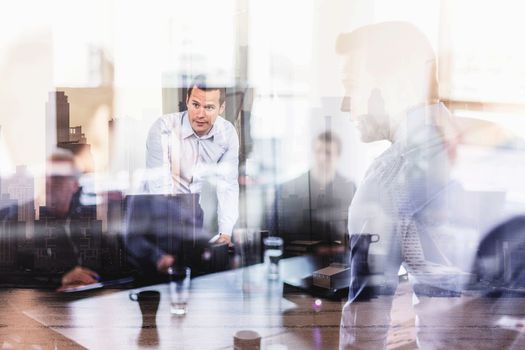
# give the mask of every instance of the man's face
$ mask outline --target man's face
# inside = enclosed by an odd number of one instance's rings
[[[390,133],[390,125],[389,116],[386,110],[384,91],[390,91],[385,88],[385,82],[368,72],[364,53],[356,50],[345,57],[345,64],[343,74],[343,83],[345,91],[345,96],[342,102],[341,111],[350,113],[350,117],[355,124],[361,135],[362,142],[371,142],[385,139],[389,137]]]
[[[320,172],[332,173],[336,169],[340,156],[340,151],[336,143],[332,142],[326,142],[322,140],[316,140],[314,145],[315,165]]]
[[[191,95],[187,99],[187,105],[190,123],[195,133],[200,136],[206,135],[210,130],[218,117],[224,110],[224,103],[220,105],[220,89],[204,91],[194,86],[191,91]]]
[[[52,167],[56,174],[51,174],[46,177],[46,192],[47,200],[50,204],[49,210],[54,213],[58,217],[62,217],[67,216],[73,195],[79,190],[79,184],[77,178],[73,173],[74,169],[74,166],[72,162],[62,161],[52,162]]]

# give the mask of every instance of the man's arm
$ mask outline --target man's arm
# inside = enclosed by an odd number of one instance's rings
[[[171,167],[169,156],[170,148],[170,138],[172,135],[172,130],[168,116],[163,116],[154,123],[149,130],[146,145],[146,182],[148,193],[157,193],[161,194],[171,193],[172,188]]]
[[[72,269],[63,275],[61,282],[62,282],[61,286],[57,291],[62,291],[68,288],[80,286],[95,283],[99,281],[99,275],[95,272],[87,268],[79,266],[76,266]]]
[[[218,203],[218,225],[220,236],[218,242],[230,243],[233,228],[238,218],[239,187],[238,180],[238,168],[239,142],[238,135],[232,126],[228,139],[228,149],[221,158],[218,163],[217,193]]]
[[[163,257],[168,254],[151,242],[145,236],[151,228],[150,222],[151,214],[151,209],[149,205],[139,205],[134,197],[132,198],[128,206],[125,219],[124,233],[126,249],[129,256],[139,267],[143,268],[147,265],[154,266],[159,270],[159,264]]]

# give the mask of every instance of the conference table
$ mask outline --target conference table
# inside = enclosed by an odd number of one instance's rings
[[[281,280],[268,281],[265,264],[259,264],[192,278],[187,314],[182,317],[170,314],[169,284],[160,284],[131,289],[102,289],[76,293],[59,293],[52,290],[13,288],[0,289],[0,349],[74,349],[78,348],[101,349],[233,349],[234,335],[241,330],[256,331],[261,337],[261,349],[339,349],[342,318],[348,320],[346,300],[334,300],[316,297],[299,290],[283,292],[283,280],[302,279],[323,265],[308,256],[281,260]],[[434,344],[445,339],[451,347],[462,347],[458,342],[470,348],[492,348],[494,344],[501,344],[503,348],[523,348],[525,340],[525,298],[502,298],[496,300],[466,296],[459,298],[429,298],[424,304],[432,306],[428,327],[419,328],[420,334]],[[386,344],[386,348],[399,350],[418,349],[411,285],[405,281],[400,283],[393,300]],[[381,303],[381,297],[353,305],[364,311],[366,323],[353,328],[358,332],[382,330],[385,325],[373,321],[374,312]],[[160,298],[154,303],[132,301],[129,294],[141,291],[158,291]],[[453,317],[440,318],[440,310]],[[424,309],[417,315],[425,317]]]
[[[106,289],[77,293],[59,293],[49,290],[17,289],[13,288],[0,290],[0,348],[20,348],[43,349],[52,348],[128,349],[139,348],[200,349],[232,349],[234,334],[240,330],[252,330],[260,334],[262,349],[332,349],[338,347],[341,312],[345,300],[335,301],[315,298],[305,293],[294,293],[283,295],[283,282],[268,280],[264,263],[199,277],[192,279],[187,315],[181,316],[170,315],[168,284],[153,285],[130,290]],[[300,257],[281,260],[281,278],[288,278],[291,272],[294,278],[309,275],[316,267],[307,258]],[[160,301],[155,313],[155,307],[141,307],[138,302],[130,300],[130,292],[139,292],[143,290],[154,290],[160,292]]]

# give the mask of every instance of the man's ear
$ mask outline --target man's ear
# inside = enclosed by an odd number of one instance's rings
[[[222,115],[225,109],[225,103],[224,101],[220,107],[219,111],[219,115]]]

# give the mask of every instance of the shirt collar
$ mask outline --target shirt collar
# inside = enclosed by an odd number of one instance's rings
[[[436,129],[437,125],[439,124],[437,120],[446,110],[442,103],[436,103],[438,104],[424,105],[417,106],[408,110],[404,119],[399,124],[394,137],[394,143],[406,145],[409,144],[424,142],[421,138],[427,136],[428,131],[432,129]]]
[[[200,136],[197,135],[192,128],[190,123],[189,118],[187,111],[185,111],[182,118],[181,134],[183,139],[187,138],[193,135],[198,138],[201,139],[210,139],[214,137],[217,128],[216,127],[217,123],[219,116],[209,132],[206,135]]]

